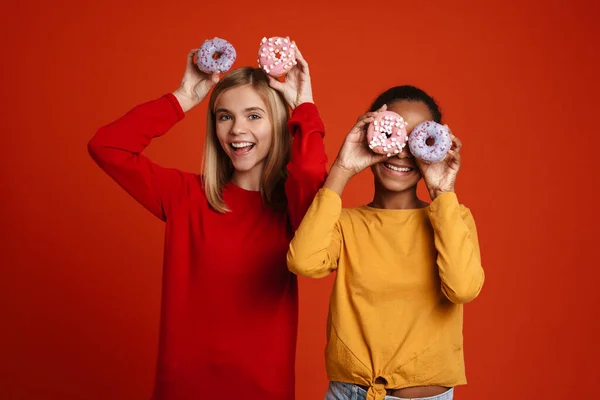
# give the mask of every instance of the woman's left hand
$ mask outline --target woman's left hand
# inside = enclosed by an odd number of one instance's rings
[[[301,104],[306,102],[313,103],[312,90],[308,64],[305,59],[304,59],[295,42],[291,42],[294,46],[296,60],[297,64],[286,74],[285,81],[281,82],[273,77],[269,76],[269,83],[272,88],[281,92],[289,106],[294,109]]]
[[[452,145],[446,156],[443,160],[436,163],[428,163],[416,158],[415,159],[420,170],[432,200],[433,200],[442,193],[447,192],[454,192],[454,190],[457,174],[460,168],[461,159],[460,152],[462,145],[461,141],[450,132]]]

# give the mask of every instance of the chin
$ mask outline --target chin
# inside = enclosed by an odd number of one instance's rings
[[[381,179],[381,177],[376,177],[380,185],[387,190],[393,192],[402,192],[415,187],[418,183],[418,179],[409,181],[400,182],[388,179]]]
[[[235,170],[239,172],[247,172],[251,170],[255,167],[256,167],[257,163],[250,161],[242,161],[240,162],[232,162],[232,164]]]

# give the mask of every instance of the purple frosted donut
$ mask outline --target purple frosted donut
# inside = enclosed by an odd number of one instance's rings
[[[236,51],[232,44],[225,40],[217,37],[205,41],[197,52],[197,58],[196,63],[201,71],[208,73],[212,73],[218,70],[223,73],[231,68],[236,58]]]
[[[443,160],[447,153],[450,149],[452,144],[449,130],[444,126],[432,121],[425,121],[414,128],[411,132],[408,139],[409,149],[414,156],[424,161],[431,163],[435,163]]]

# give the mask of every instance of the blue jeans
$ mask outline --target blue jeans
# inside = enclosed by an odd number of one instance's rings
[[[349,383],[337,382],[330,382],[328,390],[325,396],[325,400],[366,400],[366,391],[361,387]],[[446,392],[436,396],[413,399],[407,399],[391,396],[385,396],[386,400],[453,400],[453,387]]]

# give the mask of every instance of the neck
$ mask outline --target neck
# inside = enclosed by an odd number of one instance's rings
[[[262,164],[256,166],[248,171],[240,171],[234,170],[231,180],[233,184],[243,189],[250,191],[260,191],[261,185],[262,169],[263,171]]]
[[[379,183],[375,181],[375,192],[373,200],[370,206],[375,208],[386,209],[416,209],[426,207],[427,203],[419,199],[417,195],[417,186],[412,187],[400,192],[387,190]]]

